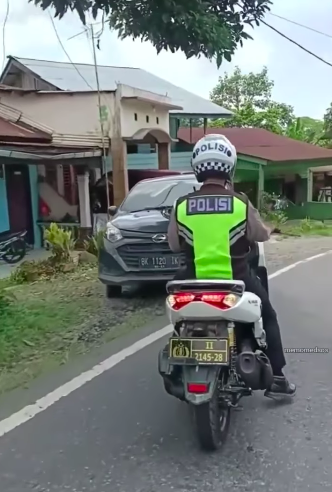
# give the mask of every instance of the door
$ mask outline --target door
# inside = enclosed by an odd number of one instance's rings
[[[6,183],[8,206],[8,210],[10,229],[11,232],[18,232],[23,230],[27,230],[27,235],[26,239],[29,244],[34,244],[33,224],[33,220],[31,202],[30,182],[28,165],[6,165],[5,168]]]

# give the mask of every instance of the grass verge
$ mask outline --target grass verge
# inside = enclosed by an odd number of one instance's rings
[[[302,237],[300,236],[310,237],[319,236],[328,237],[332,236],[332,225],[330,221],[326,222],[306,220],[299,221],[295,220],[288,221],[280,227],[281,233],[286,236],[295,236]]]
[[[126,305],[131,300],[119,299],[113,311],[112,304],[105,300],[103,287],[98,280],[95,268],[64,275],[48,280],[18,286],[12,285],[8,279],[0,280],[0,287],[5,287],[14,297],[13,303],[1,313],[0,330],[0,393],[25,385],[35,377],[68,362],[74,356],[88,351],[92,348],[141,326],[153,318],[153,312],[144,310],[126,310]],[[104,320],[108,318],[112,319],[109,324]]]

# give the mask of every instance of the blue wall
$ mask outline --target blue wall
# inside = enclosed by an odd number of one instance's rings
[[[37,248],[41,247],[41,236],[40,229],[37,223],[39,216],[39,203],[38,180],[38,173],[36,165],[28,165],[29,172],[30,184],[31,202],[33,222],[34,232],[34,247]]]
[[[158,153],[139,153],[137,154],[127,154],[127,163],[128,169],[158,169]],[[170,168],[171,170],[182,171],[190,171],[191,169],[190,163],[192,156],[192,152],[171,152]],[[107,166],[108,170],[111,170],[111,158],[107,158]]]
[[[0,178],[0,233],[4,232],[9,230],[9,220],[8,209],[7,198],[6,183],[5,178]]]

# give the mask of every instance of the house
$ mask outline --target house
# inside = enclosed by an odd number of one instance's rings
[[[98,67],[100,83],[100,106],[95,77],[95,66],[89,65],[50,62],[10,57],[0,79],[0,118],[14,125],[23,125],[46,134],[49,140],[38,143],[16,141],[10,141],[4,137],[0,144],[0,149],[7,152],[3,161],[4,167],[2,187],[8,189],[7,177],[13,167],[23,162],[29,175],[34,174],[38,183],[30,190],[33,214],[34,244],[39,245],[37,230],[48,223],[47,218],[59,221],[61,225],[79,230],[83,235],[91,231],[91,210],[89,192],[89,184],[100,177],[101,171],[113,169],[114,199],[116,204],[120,203],[128,191],[127,168],[158,167],[163,170],[172,167],[180,169],[190,166],[191,152],[170,153],[170,147],[175,141],[179,119],[185,117],[228,117],[230,112],[206,100],[140,69],[111,67]],[[0,226],[0,231],[12,230],[16,227],[10,218]],[[0,202],[0,216],[8,214],[8,200],[4,198]]]
[[[262,191],[285,195],[295,205],[290,207],[288,212],[290,217],[298,219],[308,217],[319,220],[326,219],[332,219],[332,203],[317,201],[320,193],[314,191],[332,184],[332,150],[313,145],[270,132],[264,129],[250,128],[208,128],[207,133],[224,134],[236,146],[238,153],[238,161],[236,178],[237,182],[241,181],[241,189],[256,194],[256,204]],[[204,132],[202,128],[193,128],[191,132],[189,128],[180,128],[178,132],[178,146],[184,151],[191,151],[194,144],[203,136]]]

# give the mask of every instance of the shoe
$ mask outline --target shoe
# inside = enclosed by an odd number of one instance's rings
[[[296,393],[296,385],[288,381],[285,376],[274,376],[274,381],[270,387],[265,391],[264,396],[271,398],[290,397],[294,397]]]

